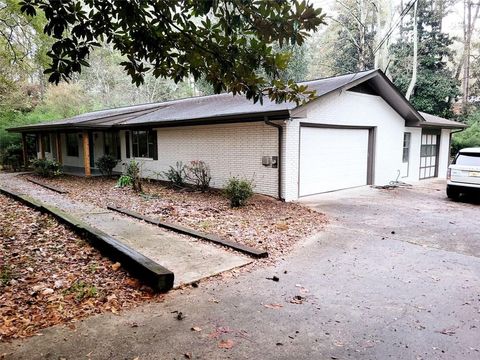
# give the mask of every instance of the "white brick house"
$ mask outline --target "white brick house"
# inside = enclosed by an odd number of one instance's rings
[[[220,189],[232,175],[254,180],[256,192],[290,201],[307,195],[369,184],[383,185],[397,179],[408,182],[434,177],[445,178],[448,163],[451,131],[463,128],[464,124],[417,112],[380,70],[362,72],[307,82],[308,87],[316,90],[317,98],[304,106],[288,103],[278,104],[267,101],[262,105],[253,103],[242,97],[225,94],[184,99],[94,112],[59,121],[16,128],[9,130],[38,136],[38,157],[54,158],[61,162],[66,171],[80,169],[88,176],[96,171],[94,161],[106,153],[115,154],[123,163],[133,158],[141,163],[143,177],[159,178],[163,172],[178,161],[204,160],[209,166],[212,174],[212,186]],[[121,164],[116,170],[121,171]]]

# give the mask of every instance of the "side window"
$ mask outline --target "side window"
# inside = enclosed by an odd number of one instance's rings
[[[110,155],[117,159],[121,159],[120,150],[120,139],[119,132],[104,132],[104,152],[106,155]]]
[[[66,148],[67,156],[76,157],[80,156],[79,155],[79,150],[78,135],[75,133],[66,133]]]
[[[43,135],[43,139],[44,151],[47,152],[51,152],[51,145],[50,138],[50,134],[45,134]]]
[[[407,132],[404,133],[403,146],[403,163],[405,163],[409,162],[410,145],[411,139],[411,133]]]
[[[132,133],[132,153],[133,157],[146,158],[152,158],[156,160],[158,158],[157,153],[157,132],[152,130],[133,130]]]

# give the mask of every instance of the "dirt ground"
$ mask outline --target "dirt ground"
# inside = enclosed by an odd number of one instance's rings
[[[164,296],[152,294],[149,288],[143,287],[120,267],[100,255],[97,250],[52,218],[32,210],[0,194],[0,341],[30,336],[46,327],[59,324],[69,324],[73,329],[78,320],[91,315],[106,312],[116,313],[152,299],[161,300]]]

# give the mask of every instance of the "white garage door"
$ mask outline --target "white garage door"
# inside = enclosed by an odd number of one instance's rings
[[[300,154],[299,195],[302,196],[325,192],[359,186],[367,185],[368,167],[368,151],[369,129],[346,129],[301,127]]]

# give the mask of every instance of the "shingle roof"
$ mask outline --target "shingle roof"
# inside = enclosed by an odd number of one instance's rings
[[[11,131],[35,131],[53,129],[80,129],[123,128],[144,126],[165,125],[176,123],[194,122],[207,120],[238,119],[242,121],[251,121],[265,116],[281,118],[288,118],[297,106],[293,103],[276,103],[265,98],[262,104],[251,101],[242,96],[227,93],[215,95],[194,97],[163,102],[123,107],[86,113],[70,118],[52,122],[31,125],[9,129]],[[303,82],[311,90],[315,90],[317,98],[323,96],[333,91],[350,88],[359,83],[370,80],[373,87],[393,108],[411,124],[422,122],[423,119],[390,82],[380,70],[370,70],[351,74]]]
[[[446,119],[438,116],[433,115],[423,112],[419,112],[425,120],[427,122],[423,125],[427,127],[430,126],[448,128],[464,128],[468,127],[466,124],[451,120]]]

